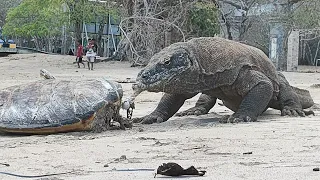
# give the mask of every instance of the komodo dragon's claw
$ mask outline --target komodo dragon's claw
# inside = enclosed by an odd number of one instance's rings
[[[282,111],[281,112],[281,116],[297,116],[295,117],[299,116],[303,117],[313,114],[311,115],[315,115],[315,114],[312,110],[308,110],[310,111],[294,108],[292,108],[284,107]]]
[[[223,116],[219,121],[221,123],[232,123],[247,122],[253,122],[257,121],[257,118],[253,118],[249,116],[243,115],[239,116],[233,115],[225,115],[227,116]]]
[[[180,116],[178,117],[184,116],[195,115],[197,116],[207,114],[208,112],[205,108],[197,107],[193,107],[189,109],[175,114],[177,115],[175,116]]]
[[[149,115],[139,118],[134,118],[132,119],[133,123],[149,124],[156,123],[161,123],[165,121],[164,119],[163,121],[163,118],[157,115]]]

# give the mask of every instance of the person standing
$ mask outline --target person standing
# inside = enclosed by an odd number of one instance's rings
[[[96,39],[92,39],[90,40],[92,47],[93,51],[97,54],[98,48],[97,44],[95,40]]]
[[[96,54],[93,49],[94,47],[94,46],[91,40],[90,41],[87,47],[88,51],[87,49],[86,55],[88,63],[88,68],[89,70],[93,70],[93,62],[94,64]],[[91,64],[91,69],[90,67]]]
[[[83,60],[83,47],[80,40],[78,41],[77,42],[77,47],[78,45],[77,49],[76,60],[77,60],[78,68],[80,68],[80,63],[83,64],[83,65],[85,69],[85,63],[84,65],[82,58]]]

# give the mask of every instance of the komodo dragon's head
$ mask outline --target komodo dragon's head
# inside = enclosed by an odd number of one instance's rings
[[[142,70],[140,72],[137,77],[137,83],[133,87],[136,92],[138,88],[140,92],[145,90],[149,91],[154,92],[178,93],[184,91],[184,86],[188,86],[186,81],[192,81],[192,75],[194,71],[193,65],[194,63],[186,46],[184,43],[175,43],[170,46],[165,48],[151,58],[149,64]]]

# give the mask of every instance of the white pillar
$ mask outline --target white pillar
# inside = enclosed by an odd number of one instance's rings
[[[288,38],[288,44],[287,61],[287,71],[297,71],[298,67],[299,48],[299,31],[297,30],[293,30],[290,34]]]

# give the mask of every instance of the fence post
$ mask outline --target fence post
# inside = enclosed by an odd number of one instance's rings
[[[293,30],[290,34],[288,38],[288,44],[287,61],[287,71],[296,71],[298,70],[298,66],[299,48],[299,31],[297,30]]]

